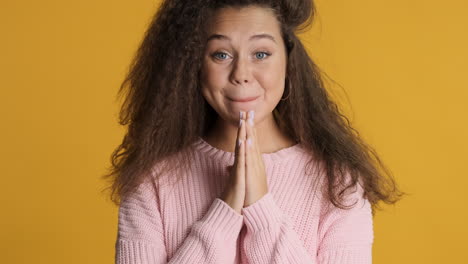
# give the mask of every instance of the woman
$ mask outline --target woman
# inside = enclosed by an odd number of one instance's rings
[[[123,142],[113,154],[113,170],[107,175],[112,181],[112,200],[120,205],[115,263],[372,263],[373,217],[378,202],[395,203],[403,194],[396,187],[394,180],[381,174],[379,166],[390,176],[374,151],[362,141],[329,97],[322,82],[319,70],[308,56],[296,34],[311,23],[315,9],[311,1],[286,0],[280,1],[221,1],[163,1],[148,30],[121,90],[128,88],[121,114],[121,124],[130,126]]]

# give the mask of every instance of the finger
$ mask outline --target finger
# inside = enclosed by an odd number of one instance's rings
[[[254,153],[255,153],[258,155],[260,155],[260,151],[258,143],[259,143],[258,140],[256,131],[255,118],[255,111],[252,111],[249,116],[252,120],[250,129],[252,137],[253,145],[252,145]]]
[[[255,127],[255,112],[253,109],[251,112],[250,118],[251,116],[252,122],[252,127],[256,128]],[[256,130],[254,129],[252,130],[253,138],[256,139]]]
[[[246,114],[242,112],[244,111],[240,111],[239,114],[239,124],[237,132],[236,142],[235,147],[235,161],[236,163],[239,152],[239,147],[242,140],[241,129],[241,122],[245,122],[243,120],[243,115],[245,115]]]
[[[261,158],[261,153],[259,143],[259,141],[257,137],[257,132],[256,134],[257,130],[255,124],[252,128],[252,132],[254,140],[255,145],[254,146],[256,147],[254,147],[259,158],[260,156]]]
[[[237,163],[235,164],[237,172],[238,172],[240,177],[245,177],[245,145],[246,138],[245,133],[246,135],[245,128],[246,124],[245,123],[245,119],[240,119],[240,128],[238,129],[239,133],[238,134],[239,140],[237,144],[237,146],[238,152],[236,158]],[[245,118],[245,114],[244,112],[244,116]]]
[[[258,141],[255,132],[256,132],[255,125],[255,112],[253,111],[249,111],[248,116],[249,121],[248,124],[248,130],[249,138],[251,138],[250,143],[251,141],[250,149],[251,147],[251,153],[255,153],[255,154],[259,155],[260,151],[259,153]],[[254,156],[252,156],[253,161],[255,161],[256,157]]]
[[[251,133],[251,129],[253,120],[251,119],[252,115],[252,111],[248,111],[247,113],[246,120],[247,125],[246,128],[247,149],[248,149],[246,153],[248,153],[251,147],[253,142],[252,141],[253,139]]]
[[[245,153],[246,159],[245,164],[246,168],[245,170],[247,177],[251,177],[249,176],[252,175],[253,171],[252,172],[253,167],[254,157],[254,146],[255,142],[253,142],[254,139],[252,133],[252,124],[253,120],[251,119],[252,115],[250,110],[247,114],[246,131],[246,155]]]

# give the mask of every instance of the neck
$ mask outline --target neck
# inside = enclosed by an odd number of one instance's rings
[[[261,153],[270,153],[275,152],[281,149],[295,145],[297,143],[281,131],[274,118],[272,113],[261,120],[256,120],[255,125],[259,146]],[[206,142],[215,147],[224,151],[231,152],[235,152],[235,146],[237,138],[238,125],[238,121],[234,123],[229,121],[225,121],[218,116],[213,127],[203,138]]]

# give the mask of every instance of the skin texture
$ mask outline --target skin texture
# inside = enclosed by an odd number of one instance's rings
[[[283,134],[274,120],[272,112],[279,102],[284,91],[286,68],[286,48],[282,39],[279,23],[276,19],[271,10],[255,6],[238,9],[230,8],[219,9],[209,24],[209,36],[216,34],[227,36],[230,40],[213,38],[207,42],[201,73],[202,95],[218,114],[218,118],[212,130],[205,136],[205,140],[212,145],[225,151],[234,152],[239,120],[239,111],[255,110],[255,128],[258,132],[259,148],[261,153],[270,153],[294,144],[294,141]],[[255,102],[243,103],[234,103],[228,98],[242,98],[260,96]],[[255,34],[267,34],[272,36],[276,41],[265,38],[248,39]]]
[[[223,35],[228,38],[209,38],[205,53],[201,75],[202,95],[219,115],[213,128],[204,139],[213,146],[226,151],[235,152],[235,161],[230,170],[230,180],[221,198],[240,214],[242,207],[246,207],[263,197],[268,191],[266,172],[261,154],[273,152],[283,148],[291,146],[295,143],[282,133],[274,120],[272,112],[282,97],[284,90],[286,67],[286,49],[281,36],[279,23],[269,9],[258,7],[249,7],[240,9],[226,8],[218,10],[210,24],[209,35]],[[259,96],[255,101],[245,103],[233,102],[232,98],[242,98]],[[264,37],[251,39],[251,35],[268,34],[274,39]]]
[[[244,208],[255,202],[262,197],[268,192],[267,179],[264,165],[259,148],[258,139],[254,123],[253,111],[249,111],[247,115],[247,119],[240,125],[245,127],[244,131],[246,132],[240,135],[246,137],[241,140],[240,148],[244,148],[245,158],[244,168],[245,174],[245,187],[246,185],[245,193]],[[242,166],[240,166],[242,170]]]
[[[230,180],[221,197],[229,205],[240,214],[243,207],[247,207],[261,198],[268,192],[268,187],[264,164],[261,155],[258,143],[256,131],[254,124],[254,114],[250,111],[246,114],[242,110],[240,119],[236,142],[235,155],[235,160],[233,165],[227,168],[230,170]]]

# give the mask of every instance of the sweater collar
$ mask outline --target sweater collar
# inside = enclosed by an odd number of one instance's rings
[[[262,157],[265,164],[277,163],[295,156],[296,155],[301,153],[304,151],[300,143],[296,144],[279,150],[274,152],[268,153],[261,153]],[[211,145],[200,137],[198,139],[195,143],[195,148],[200,151],[216,159],[220,159],[230,163],[234,162],[234,152],[228,152],[217,148]]]

